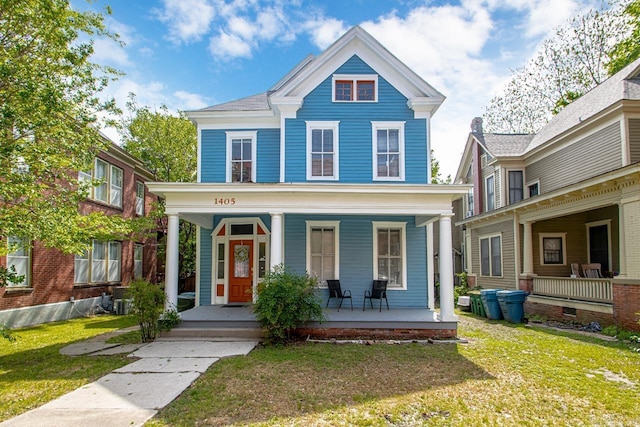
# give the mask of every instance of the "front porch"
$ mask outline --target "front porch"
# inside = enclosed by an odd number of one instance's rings
[[[329,338],[425,339],[430,338],[456,338],[457,321],[441,321],[435,311],[424,308],[417,309],[397,308],[379,310],[368,308],[363,312],[360,306],[353,309],[343,307],[339,311],[334,308],[324,309],[326,321],[322,323],[310,323],[298,329],[296,335]],[[261,328],[253,313],[251,305],[229,305],[199,306],[179,313],[184,321],[166,335],[174,337],[194,338],[199,337],[221,337],[252,338],[261,337]]]

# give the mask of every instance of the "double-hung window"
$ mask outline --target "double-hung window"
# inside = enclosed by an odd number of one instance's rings
[[[406,259],[407,255],[406,250],[406,223],[402,222],[381,222],[373,221],[373,251],[374,257],[373,264],[374,268],[373,277],[377,279],[388,280],[388,288],[406,289]]]
[[[508,171],[509,187],[509,204],[513,204],[519,202],[524,198],[524,188],[523,171]]]
[[[485,188],[486,200],[485,207],[486,205],[486,211],[490,211],[495,209],[495,180],[494,175],[491,175],[486,178],[485,182],[486,186]]]
[[[142,278],[143,274],[143,264],[144,246],[141,244],[134,244],[134,278],[137,279]]]
[[[7,239],[8,243],[7,264],[7,269],[15,273],[15,275],[23,279],[17,283],[8,283],[8,286],[25,287],[29,287],[31,282],[30,271],[30,249],[26,242],[19,238],[11,236]]]
[[[96,159],[95,163],[95,167],[94,180],[100,181],[93,189],[93,199],[108,203],[108,179],[109,167],[108,163],[100,159]]]
[[[359,75],[337,74],[333,76],[333,94],[332,98],[334,102],[376,102],[378,98],[378,75]]]
[[[96,158],[94,164],[93,175],[91,171],[80,171],[78,175],[78,182],[83,190],[85,183],[91,183],[92,178],[96,181],[96,185],[89,188],[88,193],[89,198],[109,204],[118,207],[122,208],[123,192],[123,169],[110,164],[102,159]]]
[[[110,180],[110,204],[115,206],[122,207],[122,198],[123,176],[123,170],[115,166],[111,165]]]
[[[136,214],[142,216],[144,215],[144,185],[142,182],[136,181]]]
[[[494,235],[480,238],[480,253],[481,275],[486,276],[501,277],[502,275],[501,238],[501,235]]]
[[[541,250],[540,257],[542,265],[562,265],[566,264],[566,244],[565,246],[566,233],[545,233],[540,235],[540,248]]]
[[[226,132],[227,146],[227,182],[256,182],[256,159],[257,131],[244,132],[234,131],[232,132]]]
[[[324,122],[310,121],[306,123],[307,131],[307,180],[339,180],[339,175],[338,149],[339,143],[339,121],[334,121]]]
[[[339,221],[306,221],[307,261],[307,271],[313,276],[318,277],[318,286],[326,287],[326,280],[333,279],[339,279]]]
[[[405,158],[404,151],[404,126],[405,122],[372,122],[373,160],[373,180],[386,181],[404,181],[405,177],[405,173],[404,162]]]
[[[122,248],[121,242],[115,241],[105,242],[94,240],[92,242],[90,250],[87,250],[80,254],[75,254],[74,271],[74,280],[75,284],[95,283],[118,282],[121,280]]]

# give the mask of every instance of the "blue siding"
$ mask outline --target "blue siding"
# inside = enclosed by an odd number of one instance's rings
[[[414,113],[407,105],[407,99],[379,75],[378,80],[378,103],[332,103],[332,77],[330,76],[305,97],[302,108],[297,112],[297,119],[286,119],[286,173],[285,182],[306,182],[306,121],[339,121],[339,141],[340,183],[373,183],[372,156],[372,134],[371,121],[405,121],[405,183],[427,183],[427,164],[426,119],[414,119]],[[355,55],[334,72],[341,74],[378,74]]]
[[[294,271],[301,273],[306,271],[306,220],[340,220],[340,279],[345,289],[351,289],[356,306],[362,303],[365,290],[370,289],[373,276],[373,234],[372,221],[390,221],[407,222],[407,290],[391,290],[388,294],[389,304],[396,307],[427,307],[426,231],[425,227],[415,227],[415,217],[359,216],[319,216],[285,215],[285,264]],[[328,294],[326,290],[320,290],[319,295],[324,299]]]
[[[224,130],[203,130],[201,136],[201,157],[202,161],[201,182],[220,183],[226,182],[226,134]],[[279,182],[280,152],[280,129],[257,129],[257,173],[256,176],[257,182],[263,182],[270,183]],[[255,131],[256,129],[243,129],[250,131]]]
[[[201,228],[199,245],[200,253],[200,275],[199,279],[200,283],[200,305],[210,305],[211,301],[212,291],[211,287],[212,281],[212,240],[211,233],[214,231],[210,229]]]

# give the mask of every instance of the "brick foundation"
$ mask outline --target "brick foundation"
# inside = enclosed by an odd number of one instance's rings
[[[559,306],[537,303],[525,302],[524,308],[525,310],[525,317],[530,317],[533,315],[537,315],[545,318],[549,320],[553,320],[563,322],[575,322],[586,325],[592,322],[598,322],[603,328],[615,324],[613,315],[604,313],[595,312],[587,310],[576,309],[576,315],[563,314],[563,307]]]
[[[613,283],[613,294],[614,316],[615,324],[620,328],[633,331],[640,331],[640,325],[638,322],[640,315],[640,284],[631,284]]]
[[[400,340],[415,339],[451,339],[457,337],[457,329],[372,329],[350,328],[298,328],[295,332],[296,336],[303,337],[311,336],[311,338],[324,339],[334,338],[339,339],[396,339]]]

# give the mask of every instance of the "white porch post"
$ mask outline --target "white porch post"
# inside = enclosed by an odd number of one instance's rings
[[[166,310],[177,309],[178,281],[179,259],[178,255],[179,241],[179,216],[176,214],[168,214],[168,225],[166,247],[165,283],[165,290],[167,298],[165,305]]]
[[[458,319],[454,312],[454,297],[453,288],[454,284],[453,279],[454,274],[452,257],[448,255],[452,253],[452,240],[451,219],[454,214],[445,214],[440,216],[439,222],[440,226],[439,266],[440,278],[440,312],[439,321],[457,321]]]
[[[427,235],[427,282],[427,287],[428,297],[427,306],[429,310],[435,310],[435,278],[434,274],[435,270],[434,265],[434,230],[433,223],[429,223],[426,227]]]
[[[282,263],[283,261],[283,224],[282,226],[283,218],[283,213],[271,213],[271,230],[270,265],[271,268]]]
[[[533,266],[533,248],[532,225],[532,221],[525,221],[523,224],[524,228],[523,243],[523,268],[522,275],[534,275]]]

